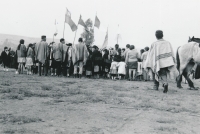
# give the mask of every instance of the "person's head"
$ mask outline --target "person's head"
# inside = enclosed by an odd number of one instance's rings
[[[127,44],[126,47],[128,50],[130,48],[130,44]]]
[[[134,45],[130,45],[130,50],[136,49],[135,48],[135,46]]]
[[[30,43],[28,46],[28,48],[34,46]]]
[[[49,47],[53,47],[53,44],[56,42],[51,42],[49,45]]]
[[[44,41],[46,41],[46,36],[44,34],[42,37],[41,35],[41,40]]]
[[[78,42],[82,43],[84,41],[82,40],[84,39],[80,38],[79,37]]]
[[[125,50],[125,48],[122,48],[122,54]]]
[[[119,47],[119,45],[117,43],[115,46],[116,51]]]
[[[155,34],[155,35],[158,40],[163,38],[163,31],[161,30],[157,30]]]
[[[104,51],[104,54],[109,54],[109,52],[106,48]]]
[[[149,47],[145,47],[145,49],[144,47],[145,51],[149,51]]]
[[[72,46],[72,43],[69,43],[66,45],[71,46]]]
[[[144,49],[141,49],[140,52],[141,54],[144,53]]]
[[[8,47],[4,47],[4,51],[8,51]]]
[[[19,43],[22,44],[24,44],[24,40],[22,38]]]
[[[95,44],[92,48],[92,51],[98,50],[98,48]]]
[[[62,38],[60,39],[60,43],[65,44],[65,40],[66,39]]]
[[[120,56],[121,54],[121,48],[118,48],[118,52]]]

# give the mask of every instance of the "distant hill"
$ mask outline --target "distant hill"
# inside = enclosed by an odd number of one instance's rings
[[[24,39],[25,40],[25,44],[26,46],[31,43],[38,42],[42,39],[38,38],[28,37],[23,36],[13,35],[4,34],[0,34],[0,52],[3,51],[4,47],[6,46],[10,48],[10,47],[14,49],[15,51],[19,43],[20,39]],[[49,43],[52,42],[53,39],[51,38],[47,38],[47,42]],[[57,39],[53,40],[56,42],[59,42],[59,40]]]

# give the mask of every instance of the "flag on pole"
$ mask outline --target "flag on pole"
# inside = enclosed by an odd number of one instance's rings
[[[105,50],[108,44],[108,28],[107,31],[104,42],[101,49],[103,50],[104,48]]]
[[[100,21],[97,16],[95,18],[95,22],[94,26],[98,28],[100,27]]]
[[[78,24],[82,25],[83,27],[87,27],[83,20],[82,21],[82,17],[81,14],[79,20]]]
[[[72,31],[76,31],[77,30],[77,26],[76,25],[71,18],[71,14],[67,8],[65,16],[65,23],[68,23]]]

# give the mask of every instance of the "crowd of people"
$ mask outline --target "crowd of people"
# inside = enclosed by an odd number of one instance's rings
[[[145,62],[147,54],[149,47],[145,47],[145,49],[141,49],[139,54],[134,45],[127,44],[126,47],[121,49],[118,44],[115,45],[115,49],[113,48],[101,50],[95,45],[93,46],[87,46],[83,43],[83,39],[79,37],[79,44],[76,44],[75,48],[73,48],[71,43],[65,44],[65,39],[60,39],[60,43],[57,44],[54,42],[47,44],[45,36],[42,36],[42,42],[30,44],[26,47],[24,44],[25,42],[22,38],[19,42],[16,52],[12,51],[6,47],[4,47],[4,51],[2,52],[1,57],[4,67],[5,72],[10,68],[12,63],[16,69],[16,74],[23,74],[25,68],[28,75],[37,74],[46,76],[49,74],[52,76],[66,76],[68,77],[73,76],[76,78],[80,78],[84,75],[89,78],[99,78],[101,77],[114,79],[142,80],[146,81],[149,79],[147,73],[145,73],[144,68],[142,71],[142,62]],[[14,59],[16,61],[13,63]]]
[[[146,81],[150,80],[150,75],[154,80],[154,89],[158,90],[159,84],[159,77],[163,81],[164,93],[166,93],[168,89],[167,77],[167,73],[171,71],[171,70],[167,68],[175,65],[171,44],[163,39],[163,33],[161,30],[157,30],[155,36],[156,34],[157,41],[152,44],[149,51],[149,47],[146,47],[139,52],[136,50],[134,45],[127,44],[125,48],[120,48],[117,43],[114,48],[100,50],[96,45],[91,46],[89,45],[85,45],[83,39],[81,38],[78,39],[78,44],[73,45],[70,43],[65,44],[65,39],[61,38],[59,43],[52,42],[48,44],[46,41],[46,36],[42,36],[40,42],[38,43],[29,44],[27,48],[24,44],[25,42],[22,38],[20,41],[16,51],[11,55],[11,51],[5,46],[4,50],[1,55],[2,61],[6,72],[11,63],[11,56],[14,60],[14,65],[16,69],[16,74],[23,74],[26,68],[27,75],[38,74],[39,76],[43,75],[45,76],[49,75],[54,76],[64,76],[68,77],[81,78],[83,75],[88,78],[109,78],[114,80],[119,79],[119,80],[124,79],[131,81],[141,80]],[[167,49],[165,50],[161,49],[161,46]],[[152,72],[152,76],[147,72]],[[147,70],[150,69],[151,71]]]

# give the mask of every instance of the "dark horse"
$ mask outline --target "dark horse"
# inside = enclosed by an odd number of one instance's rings
[[[189,37],[188,43],[184,45],[179,47],[177,50],[176,58],[177,60],[177,68],[179,72],[179,75],[176,80],[177,80],[177,86],[178,88],[182,88],[181,84],[182,78],[183,75],[185,78],[188,82],[190,88],[188,89],[192,90],[196,90],[199,88],[195,88],[193,83],[189,77],[190,74],[195,71],[197,66],[200,62],[200,39],[198,38],[194,38],[194,36],[191,38]]]

